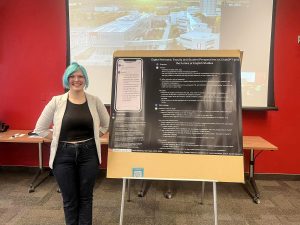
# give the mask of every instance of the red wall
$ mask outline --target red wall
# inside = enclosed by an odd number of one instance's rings
[[[0,7],[0,71],[0,119],[6,122],[13,129],[33,129],[36,121],[41,111],[52,95],[56,95],[63,92],[61,77],[64,71],[66,64],[66,34],[65,5],[63,0],[0,0]],[[37,145],[25,144],[26,145],[14,144],[0,144],[0,165],[38,165]]]
[[[66,33],[65,4],[63,0],[0,0],[0,25],[1,29],[0,40],[0,119],[9,124],[12,129],[33,129],[36,121],[45,104],[52,96],[63,92],[61,81],[61,77],[66,65]],[[271,173],[300,174],[300,153],[298,149],[297,140],[300,134],[296,131],[300,125],[299,111],[300,107],[299,95],[300,73],[300,46],[297,42],[297,37],[300,33],[299,17],[300,5],[300,0],[278,0],[275,40],[275,92],[276,104],[280,111],[259,112],[249,111],[243,113],[243,135],[258,135],[263,137],[279,147],[279,151],[273,152],[264,152],[257,158],[256,171],[260,173]],[[33,145],[0,144],[0,165],[19,165],[36,166],[38,161],[37,156],[37,147]],[[47,166],[47,160],[43,163]],[[46,153],[44,158],[48,158]]]
[[[274,144],[279,147],[279,151],[273,152],[264,152],[257,158],[256,171],[263,173],[273,173],[296,174],[300,174],[300,153],[297,138],[300,138],[298,131],[300,124],[300,118],[299,113],[300,107],[300,103],[299,99],[300,95],[299,87],[300,81],[300,44],[297,44],[297,37],[300,33],[299,15],[300,9],[300,0],[277,0],[277,7],[275,41],[275,98],[279,111],[261,112],[243,112],[243,130],[244,135],[260,135]]]

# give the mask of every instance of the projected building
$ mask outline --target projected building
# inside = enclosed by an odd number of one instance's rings
[[[148,14],[141,14],[137,12],[117,19],[111,22],[97,28],[93,30],[90,34],[90,36],[95,35],[96,39],[92,47],[96,47],[99,54],[112,54],[114,50],[121,49],[125,49],[128,44],[128,41],[132,41],[137,40],[151,27],[151,20],[149,19],[150,15]]]
[[[180,35],[180,37],[176,39],[181,45],[187,49],[207,50],[218,49],[219,47],[219,34],[211,33],[204,33],[197,31],[193,31]]]
[[[200,5],[199,9],[200,7],[200,12],[204,14],[202,15],[209,16],[216,16],[217,14],[217,0],[200,0],[200,4],[198,5]]]

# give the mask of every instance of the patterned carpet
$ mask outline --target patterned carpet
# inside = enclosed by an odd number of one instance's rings
[[[137,197],[141,187],[141,181],[131,181],[131,202],[125,202],[124,218],[123,225],[130,225],[210,225],[214,224],[213,204],[212,183],[207,183],[205,189],[204,204],[200,204],[201,188],[201,182],[173,182],[173,199],[167,199],[163,196],[167,188],[167,182],[161,181],[148,181],[149,189],[144,197]],[[255,204],[246,192],[243,185],[231,183],[217,183],[218,225],[300,225],[300,181],[294,180],[258,180],[257,184],[261,194],[261,204]],[[0,225],[64,225],[64,219],[61,196],[57,191],[57,186],[54,177],[50,177],[32,193],[28,193],[28,188],[34,174],[32,170],[30,171],[22,169],[9,170],[1,168],[0,173]],[[106,179],[103,170],[96,182],[94,194],[94,225],[115,225],[119,224],[122,184],[122,179]]]

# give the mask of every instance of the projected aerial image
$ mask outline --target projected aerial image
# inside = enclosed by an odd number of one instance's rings
[[[87,65],[111,65],[112,61],[112,55],[115,50],[157,50],[180,49],[195,49],[200,50],[215,49],[219,49],[220,37],[221,7],[222,1],[213,0],[205,1],[172,1],[144,0],[110,1],[100,0],[80,1],[70,0],[70,33],[71,38],[70,43],[72,55],[72,59],[79,61]],[[246,1],[239,1],[242,3],[248,2]]]
[[[266,31],[271,29],[272,7],[272,0],[261,1],[257,0],[121,0],[69,0],[69,19],[70,51],[71,61],[77,61],[87,67],[91,80],[88,92],[103,97],[106,104],[110,102],[110,97],[107,93],[111,93],[111,79],[113,59],[113,53],[117,50],[182,50],[186,49],[197,50],[240,49],[243,53],[241,81],[242,81],[243,105],[264,105],[266,101],[270,45],[270,35],[261,35],[271,33]],[[97,87],[101,82],[101,90]]]

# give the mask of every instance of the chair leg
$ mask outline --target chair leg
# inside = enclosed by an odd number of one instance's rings
[[[205,183],[206,182],[202,181],[202,185],[201,194],[201,199],[200,204],[203,204],[204,195],[205,187]]]
[[[130,184],[130,179],[128,179],[127,182],[127,189],[128,197],[127,201],[130,202],[131,201],[130,196],[130,191],[131,193],[130,188],[131,185]]]
[[[146,182],[145,180],[142,180],[141,187],[140,191],[138,193],[138,197],[144,197],[145,196]]]
[[[171,181],[167,181],[167,188],[168,188],[166,193],[164,194],[165,198],[170,199],[172,198],[173,194],[171,187],[173,185]]]

